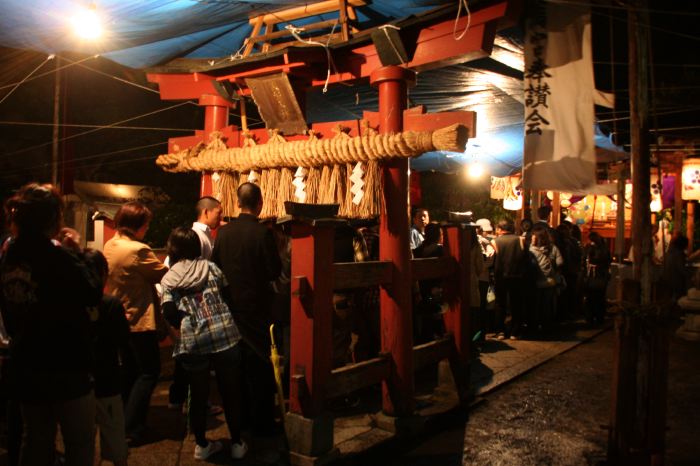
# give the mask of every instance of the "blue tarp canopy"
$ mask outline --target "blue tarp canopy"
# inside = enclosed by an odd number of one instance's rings
[[[274,2],[254,0],[97,0],[93,2],[65,0],[1,0],[0,5],[0,45],[49,53],[78,52],[101,55],[127,67],[144,68],[165,63],[176,58],[218,58],[231,56],[238,52],[251,32],[249,17],[316,2],[285,0]],[[510,33],[502,31],[496,36],[491,57],[418,74],[417,87],[409,91],[410,105],[424,105],[429,112],[472,110],[477,112],[477,138],[471,140],[465,153],[428,153],[412,161],[412,170],[459,171],[467,163],[478,158],[492,175],[503,176],[520,171],[522,160],[523,130],[523,57],[522,34],[515,30]],[[306,118],[310,122],[342,120],[362,117],[362,110],[377,110],[377,91],[365,84],[333,85],[326,94],[315,88],[308,90]],[[356,8],[359,29],[364,30],[456,2],[449,0],[373,0]],[[90,5],[104,23],[104,38],[96,43],[81,42],[71,31],[71,20],[79,9]],[[295,21],[295,25],[338,18],[336,12]]]
[[[94,0],[1,0],[0,5],[0,45],[53,53],[68,51],[102,55],[121,64],[135,68],[143,68],[160,64],[176,58],[202,58],[223,57],[236,53],[253,30],[248,20],[251,16],[274,12],[284,8],[317,3],[310,1],[286,0],[271,1],[255,0]],[[433,9],[441,5],[454,4],[451,0],[372,0],[369,5],[356,7],[358,26],[362,30]],[[79,11],[91,5],[103,22],[104,36],[98,43],[81,42],[72,32],[72,20]],[[306,18],[295,25],[338,18],[336,13]]]

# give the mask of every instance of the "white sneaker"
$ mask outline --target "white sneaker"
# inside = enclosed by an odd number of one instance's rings
[[[246,454],[248,450],[247,444],[241,439],[239,443],[232,443],[231,448],[231,455],[233,459],[242,459]]]
[[[198,445],[196,445],[194,453],[194,458],[198,460],[205,460],[222,449],[223,446],[221,442],[217,441],[210,441],[206,447],[202,447]]]

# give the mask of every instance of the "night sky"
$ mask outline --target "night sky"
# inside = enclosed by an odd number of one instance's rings
[[[64,168],[74,171],[75,179],[103,182],[162,186],[172,196],[196,197],[198,190],[198,177],[194,175],[173,175],[156,168],[154,162],[156,155],[167,152],[167,138],[188,135],[194,130],[202,127],[203,113],[197,105],[179,101],[161,101],[154,85],[147,83],[143,71],[129,69],[104,59],[87,59],[83,64],[101,73],[76,65],[62,69],[62,120],[60,153],[68,158]],[[52,130],[55,73],[51,73],[22,85],[0,105],[0,183],[4,196],[10,190],[26,182],[37,180],[44,182],[51,179]],[[14,83],[45,60],[45,55],[31,52],[2,49],[0,53],[0,83]],[[137,129],[97,128],[173,106],[177,107],[123,123],[118,126],[154,128],[149,130]],[[52,71],[56,66],[54,60],[45,64],[40,71]],[[114,79],[114,77],[135,83],[148,89],[139,88]],[[18,122],[31,122],[45,124],[41,126],[22,125]],[[65,55],[71,60],[78,61],[84,57]],[[3,96],[9,89],[5,88],[0,91]],[[60,64],[67,65],[68,61],[64,59]]]

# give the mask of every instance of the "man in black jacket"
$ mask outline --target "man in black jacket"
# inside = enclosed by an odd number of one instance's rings
[[[502,341],[506,336],[516,340],[520,333],[523,316],[523,287],[522,282],[524,274],[526,252],[523,248],[522,239],[515,234],[514,223],[510,220],[501,220],[496,227],[497,236],[493,243],[496,251],[494,267],[496,299],[498,312],[496,323],[497,338]],[[511,316],[511,321],[506,329],[505,320],[508,312]]]
[[[267,433],[274,428],[274,376],[268,355],[270,350],[269,327],[272,322],[271,313],[272,293],[271,284],[281,274],[281,263],[272,232],[257,220],[263,205],[262,194],[259,187],[252,183],[244,183],[238,188],[237,195],[241,214],[219,230],[213,252],[212,259],[223,271],[228,283],[232,313],[242,335],[243,370],[246,386],[243,393],[249,397],[242,405],[247,407],[252,429],[260,433]]]

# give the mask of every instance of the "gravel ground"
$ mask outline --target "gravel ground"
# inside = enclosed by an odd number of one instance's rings
[[[362,464],[402,466],[472,466],[543,466],[594,465],[604,460],[607,447],[607,431],[601,427],[609,422],[609,411],[614,333],[608,331],[552,360],[493,392],[470,411],[466,422],[453,419],[436,434],[422,440],[406,444],[399,455],[382,455],[369,458]],[[700,466],[700,393],[700,342],[687,342],[673,337],[670,350],[667,451],[666,466]]]
[[[593,340],[584,343],[487,396],[486,401],[471,412],[465,429],[463,465],[511,465],[579,465],[594,464],[604,456],[606,448],[606,431],[599,426],[607,423],[609,408],[611,363],[613,332],[606,332]]]

